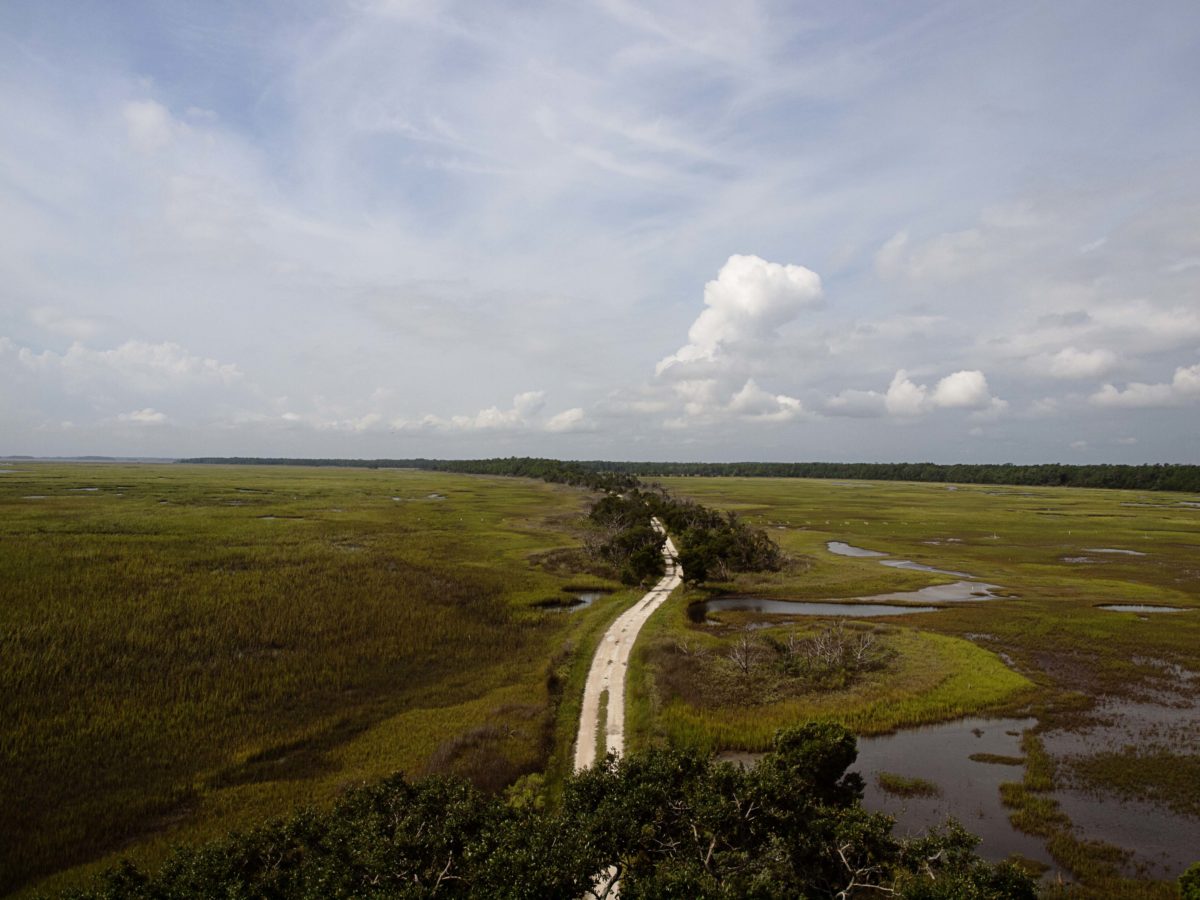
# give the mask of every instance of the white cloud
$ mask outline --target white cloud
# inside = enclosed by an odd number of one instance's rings
[[[743,386],[731,399],[728,406],[730,411],[744,418],[762,421],[789,421],[803,414],[803,405],[798,399],[782,394],[771,394],[758,386],[753,379],[748,379]]]
[[[1128,383],[1124,390],[1119,390],[1112,384],[1106,384],[1089,398],[1089,402],[1095,406],[1111,408],[1152,408],[1176,406],[1200,399],[1200,363],[1192,366],[1176,368],[1172,382],[1150,384],[1138,382]]]
[[[126,413],[122,413],[117,416],[118,421],[142,424],[164,424],[167,420],[167,416],[163,413],[148,407],[142,409],[136,410]]]
[[[232,385],[244,377],[238,365],[192,354],[175,342],[150,343],[131,339],[113,349],[101,350],[91,349],[77,340],[61,355],[49,350],[38,353],[28,348],[19,348],[18,358],[22,365],[33,372],[63,377],[69,386],[78,390],[86,390],[98,378],[116,382],[129,389],[144,392],[160,392],[185,384]]]
[[[1200,397],[1200,363],[1189,367],[1180,367],[1175,371],[1172,383],[1172,388],[1175,393],[1182,398],[1195,398]]]
[[[940,380],[932,396],[932,401],[935,406],[946,408],[956,408],[981,409],[987,407],[992,401],[986,378],[980,370],[962,370],[954,373]]]
[[[1164,407],[1174,405],[1175,399],[1169,384],[1150,384],[1133,382],[1128,384],[1124,390],[1118,390],[1113,384],[1106,384],[1089,398],[1089,402],[1095,406],[1113,408],[1145,408]]]
[[[539,413],[544,406],[544,391],[530,391],[518,394],[514,397],[512,408],[502,410],[496,406],[486,408],[473,415],[458,415],[445,419],[432,414],[425,416],[416,426],[463,431],[481,431],[520,430],[529,427],[531,419]],[[412,427],[401,422],[397,427]]]
[[[687,416],[698,417],[711,413],[720,407],[719,392],[719,385],[717,379],[692,379],[674,382],[671,387],[675,393],[683,402],[684,411]]]
[[[658,363],[655,373],[661,375],[676,364],[700,361],[714,361],[722,351],[734,349],[738,344],[772,339],[780,327],[795,319],[801,311],[820,305],[822,294],[821,279],[815,272],[798,265],[773,263],[752,255],[732,255],[721,268],[716,279],[708,282],[704,290],[705,308],[689,329],[689,343]]]
[[[900,417],[914,417],[922,414],[928,410],[928,388],[924,385],[917,385],[908,376],[907,372],[902,369],[897,371],[885,395],[885,408],[890,415]]]
[[[914,382],[905,369],[896,372],[885,394],[873,391],[845,390],[826,401],[825,411],[834,416],[872,417],[885,413],[900,418],[913,418],[924,415],[937,409],[965,409],[974,411],[972,417],[978,420],[991,420],[999,417],[1007,411],[1009,405],[1007,401],[992,396],[984,373],[978,370],[960,370],[940,379],[932,391],[925,385]]]
[[[1076,379],[1101,377],[1113,371],[1120,364],[1117,355],[1111,351],[1103,348],[1086,351],[1078,350],[1074,347],[1066,347],[1054,354],[1039,360],[1041,368],[1055,378],[1064,379]]]

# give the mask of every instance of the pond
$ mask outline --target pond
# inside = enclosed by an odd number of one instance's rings
[[[863,558],[886,557],[887,553],[855,547],[846,543],[838,541],[829,541],[826,546],[829,551],[834,554],[848,557]]]
[[[861,617],[894,616],[937,611],[939,607],[930,604],[940,604],[983,601],[996,599],[998,586],[980,582],[961,581],[948,584],[930,586],[912,591],[894,592],[843,600],[808,601],[772,599],[752,597],[721,597],[691,604],[687,610],[690,621],[698,623],[705,621],[709,613],[725,610],[753,612],[770,615],[799,616],[832,616]]]
[[[889,735],[859,738],[859,757],[855,768],[867,782],[863,800],[867,808],[895,816],[897,836],[915,836],[953,816],[982,839],[978,852],[988,860],[999,860],[1015,853],[1053,865],[1041,839],[1017,831],[1008,821],[1009,812],[1000,801],[1000,783],[1021,780],[1023,767],[970,759],[981,754],[1020,759],[1020,733],[1037,723],[1032,719],[969,719],[906,730]],[[937,785],[941,794],[931,797],[897,797],[883,791],[877,784],[880,771],[926,780]]]
[[[870,810],[889,814],[896,818],[895,835],[902,837],[918,836],[952,816],[982,839],[978,851],[983,858],[996,861],[1017,853],[1055,867],[1041,840],[1013,829],[1000,798],[999,785],[1006,781],[1021,780],[1022,767],[970,758],[983,754],[1020,759],[1020,734],[1037,722],[1028,718],[989,719],[969,718],[952,722],[903,730],[894,734],[858,738],[858,760],[850,769],[859,772],[865,780],[864,805]],[[896,797],[878,787],[878,777],[881,772],[922,779],[937,785],[939,794],[928,797]],[[728,752],[720,754],[721,759],[753,765],[763,754]]]
[[[918,563],[908,560],[889,560],[881,560],[879,564],[890,567],[908,570],[950,575],[955,577],[966,578],[973,577],[966,573],[950,570],[941,569]]]
[[[931,586],[911,591],[893,592],[859,598],[865,601],[876,602],[918,602],[941,604],[945,603],[974,602],[996,599],[999,586],[981,582],[967,581],[959,581],[948,584]]]
[[[694,622],[704,622],[709,612],[730,611],[747,611],[773,615],[866,617],[893,616],[937,611],[937,607],[929,606],[875,603],[794,601],[747,597],[723,597],[691,604],[687,610],[689,619]]]
[[[553,598],[533,604],[538,608],[546,611],[559,612],[576,612],[589,607],[597,600],[610,592],[598,591],[583,591],[569,592],[560,598]]]
[[[858,558],[877,558],[881,565],[895,568],[939,574],[950,575],[961,578],[972,578],[971,574],[950,570],[941,569],[904,559],[890,559],[888,553],[861,548],[839,541],[829,541],[826,545],[829,552],[840,556]]]

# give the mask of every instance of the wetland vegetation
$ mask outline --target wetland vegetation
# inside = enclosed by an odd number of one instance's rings
[[[414,472],[216,467],[24,464],[0,481],[0,578],[4,585],[0,624],[0,794],[6,798],[0,843],[0,891],[59,870],[128,852],[137,859],[156,860],[170,841],[205,839],[306,803],[328,803],[349,785],[393,773],[456,772],[494,789],[553,764],[561,697],[594,630],[632,595],[606,593],[572,616],[534,608],[580,584],[619,589],[612,579],[555,565],[556,554],[578,552],[586,493],[535,481]]]
[[[877,622],[856,619],[857,627],[878,629],[895,652],[884,671],[831,691],[811,690],[801,682],[764,689],[747,676],[740,701],[725,659],[742,641],[777,641],[825,627],[819,618],[802,623],[750,610],[713,608],[701,620],[667,607],[651,623],[634,661],[641,685],[634,693],[641,741],[753,750],[766,744],[771,726],[796,717],[841,722],[862,735],[982,713],[1034,715],[1022,745],[1025,772],[1007,765],[1003,795],[1015,825],[1045,840],[1053,862],[1081,896],[1175,896],[1174,879],[1194,857],[1200,782],[1187,779],[1190,750],[1163,746],[1165,733],[1193,735],[1200,722],[1196,707],[1200,606],[1200,525],[1195,495],[1034,487],[1018,492],[928,484],[863,483],[858,491],[837,482],[779,478],[663,478],[665,488],[767,529],[789,560],[778,572],[740,574],[689,593],[692,604],[730,596],[782,601],[848,602],[954,583],[964,571],[989,587],[981,602],[942,604],[937,611]],[[1134,828],[1086,817],[1087,803],[1116,810],[1131,802],[1131,820],[1154,808],[1161,837],[1151,847]],[[1160,731],[1130,729],[1129,703],[1153,707]],[[1099,608],[1126,604],[1176,607],[1174,614],[1147,616]],[[1060,738],[1084,730],[1093,737],[1089,746],[1059,749]],[[881,568],[894,557],[916,562],[924,568]],[[1095,561],[1082,567],[1066,560],[1089,552]],[[844,545],[886,555],[845,554]],[[1174,792],[1174,812],[1161,799]]]
[[[8,889],[35,882],[48,891],[79,884],[124,855],[133,858],[139,885],[175,844],[193,845],[310,803],[317,811],[284,827],[290,841],[348,789],[395,773],[459,775],[485,791],[506,790],[504,808],[560,812],[570,788],[570,747],[590,652],[606,626],[640,591],[622,588],[647,579],[660,536],[641,533],[647,513],[662,517],[698,573],[648,623],[631,658],[626,734],[633,751],[671,748],[699,760],[715,749],[768,750],[780,729],[810,721],[863,735],[867,761],[896,728],[958,726],[965,716],[1023,716],[1003,740],[962,745],[963,772],[990,772],[985,788],[1024,834],[1000,843],[1029,863],[1066,876],[1072,896],[1174,896],[1200,810],[1200,783],[1195,778],[1200,622],[1200,512],[1195,495],[1033,487],[1019,492],[928,484],[682,477],[642,486],[630,475],[544,460],[454,462],[460,472],[421,470],[15,463],[0,484],[0,574],[6,585],[0,664],[6,815],[1,873]],[[897,798],[940,818],[974,787],[897,764],[894,746],[874,762],[866,802],[910,781],[932,783],[938,792]],[[1167,838],[1161,847],[1090,813],[1096,803],[1144,811]],[[411,800],[428,789],[412,780],[389,783]],[[905,608],[899,617],[879,621],[873,605]],[[1121,607],[1173,607],[1174,614],[1151,616]]]

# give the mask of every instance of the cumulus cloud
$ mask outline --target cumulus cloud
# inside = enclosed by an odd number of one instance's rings
[[[1111,408],[1151,408],[1176,406],[1200,400],[1200,363],[1192,366],[1177,368],[1171,382],[1150,384],[1138,382],[1128,383],[1123,391],[1111,384],[1106,384],[1089,398],[1089,402],[1095,406]]]
[[[772,393],[760,387],[753,378],[748,378],[741,386],[730,392],[720,379],[692,379],[674,382],[671,387],[682,407],[682,415],[667,419],[664,424],[673,429],[718,425],[735,421],[763,423],[779,423],[791,421],[807,414],[800,399],[784,394]]]
[[[902,369],[897,371],[885,395],[885,409],[891,415],[901,417],[911,417],[923,414],[928,408],[928,388],[924,385],[917,385],[908,376],[907,372]]]
[[[753,255],[732,255],[723,266],[715,279],[707,283],[704,290],[705,308],[689,329],[687,344],[658,363],[655,373],[661,375],[678,364],[716,360],[719,354],[747,342],[768,340],[776,335],[778,329],[794,319],[804,310],[819,305],[822,295],[821,279],[815,272],[798,265],[773,263]]]
[[[977,410],[988,406],[992,400],[986,379],[982,371],[976,370],[964,370],[952,374],[940,380],[933,393],[932,401],[935,406],[946,408],[965,408]]]
[[[732,396],[728,405],[728,410],[735,414],[744,418],[762,421],[789,421],[804,413],[804,409],[800,400],[783,394],[772,394],[759,387],[753,379],[748,379],[740,390]]]
[[[972,417],[978,420],[996,419],[1006,412],[1009,405],[1007,401],[992,396],[984,373],[978,370],[962,370],[943,377],[931,390],[927,385],[914,382],[906,370],[900,369],[895,374],[885,393],[852,389],[843,390],[826,401],[823,408],[828,415],[866,418],[887,415],[899,418],[916,418],[938,409],[964,409],[973,411]]]
[[[1117,355],[1108,349],[1100,348],[1088,351],[1079,350],[1074,347],[1066,347],[1053,354],[1035,358],[1035,366],[1055,378],[1064,379],[1098,378],[1110,373],[1120,364]]]

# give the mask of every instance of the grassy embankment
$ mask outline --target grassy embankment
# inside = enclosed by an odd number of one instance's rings
[[[578,614],[532,608],[582,580],[572,551],[587,492],[522,480],[410,472],[159,466],[16,464],[0,477],[0,584],[0,795],[6,799],[0,830],[0,891],[69,869],[41,886],[65,887],[124,854],[152,864],[172,842],[203,840],[309,803],[327,804],[352,785],[394,772],[457,771],[493,787],[569,757],[586,650],[633,593],[611,594]],[[603,579],[584,574],[582,584],[605,585]]]
[[[728,478],[662,478],[668,489],[707,505],[734,511],[768,531],[793,560],[784,572],[745,576],[690,595],[692,601],[720,591],[789,599],[851,598],[954,581],[953,576],[889,569],[876,560],[832,556],[824,544],[836,540],[975,576],[1004,588],[1004,599],[951,605],[939,612],[881,620],[878,628],[898,653],[884,672],[866,673],[847,689],[808,691],[796,684],[791,697],[747,692],[754,708],[722,701],[721,677],[729,678],[729,666],[716,666],[754,617],[744,613],[719,613],[719,626],[691,624],[678,604],[663,609],[648,626],[648,638],[634,659],[637,738],[737,747],[761,747],[762,735],[796,716],[829,716],[863,733],[986,710],[1003,711],[1018,703],[1039,716],[1043,728],[1071,725],[1098,696],[1151,699],[1161,690],[1196,690],[1174,674],[1173,666],[1200,671],[1200,511],[1191,495],[1102,490],[988,487]],[[1076,838],[1051,796],[1056,768],[1032,734],[1026,740],[1026,773],[1005,792],[1019,827],[1047,837],[1051,853],[1100,891],[1117,890],[1147,896],[1170,895],[1171,888],[1119,879],[1120,850]],[[1077,774],[1102,791],[1154,801],[1171,795],[1176,808],[1197,809],[1200,783],[1179,776],[1197,766],[1197,756],[1164,758],[1153,748],[1135,748],[1076,764]],[[1103,603],[1144,603],[1184,607],[1185,613],[1144,616],[1097,609]],[[753,634],[811,633],[817,626],[804,620]],[[699,664],[681,648],[705,648]],[[1133,550],[1146,555],[1098,553],[1097,549]],[[1012,663],[1019,676],[1000,663],[999,654]],[[891,692],[891,702],[879,703],[880,691]]]

